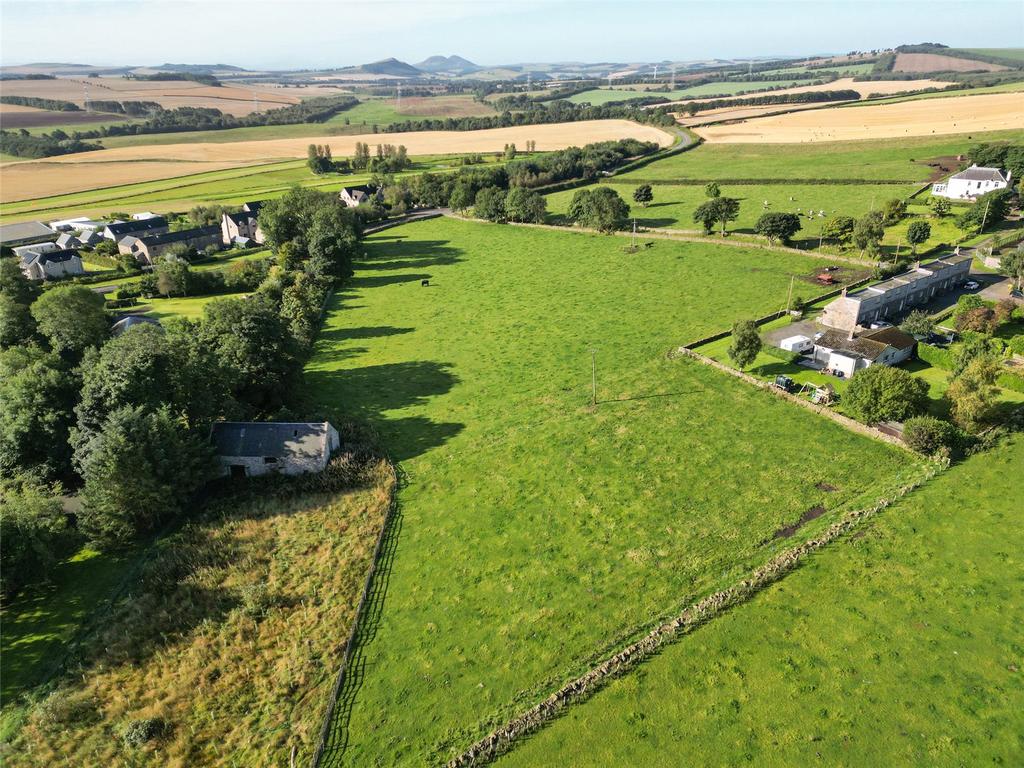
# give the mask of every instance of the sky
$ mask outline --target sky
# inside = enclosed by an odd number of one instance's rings
[[[326,68],[364,63],[390,57],[414,63],[434,54],[459,54],[479,64],[570,61],[625,62],[802,55],[865,50],[926,41],[962,47],[1024,47],[1024,0],[755,0],[444,0],[81,0],[66,2],[43,0],[0,0],[0,63],[8,65],[43,61],[105,65],[152,65],[166,63],[225,63],[257,69]]]

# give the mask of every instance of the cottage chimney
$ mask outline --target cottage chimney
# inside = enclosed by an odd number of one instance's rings
[[[847,296],[847,287],[845,286],[843,286],[841,294],[843,298]]]
[[[854,340],[855,336],[855,330],[856,326],[852,326],[849,331],[847,339],[850,341]]]

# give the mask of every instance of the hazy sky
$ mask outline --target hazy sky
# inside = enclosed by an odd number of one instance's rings
[[[434,54],[459,54],[481,64],[571,60],[631,62],[767,55],[795,55],[888,47],[903,43],[930,41],[965,47],[1011,47],[1024,45],[1024,0],[888,0],[759,0],[620,0],[616,2],[573,0],[333,0],[80,0],[72,3],[41,0],[0,0],[0,58],[4,64],[46,61],[111,65],[220,62],[255,68],[329,67],[363,63],[392,56],[414,63]]]

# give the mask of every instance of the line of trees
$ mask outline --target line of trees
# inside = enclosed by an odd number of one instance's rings
[[[244,299],[226,298],[210,301],[201,320],[170,320],[161,327],[143,323],[112,339],[103,297],[82,285],[60,285],[42,292],[23,277],[13,258],[0,259],[0,530],[4,543],[0,556],[0,589],[7,596],[40,577],[72,547],[86,539],[108,549],[153,533],[182,514],[197,490],[210,479],[214,465],[208,438],[210,424],[221,418],[295,418],[290,409],[329,289],[349,273],[360,239],[360,219],[331,193],[298,188],[262,208],[259,218],[276,258],[253,293]],[[64,514],[59,496],[78,490],[83,510],[73,515]]]
[[[104,149],[101,145],[86,142],[76,138],[70,138],[62,131],[55,131],[49,135],[32,135],[27,130],[21,129],[17,131],[0,130],[0,152],[14,156],[35,159],[66,154]]]
[[[0,103],[22,106],[47,110],[52,111],[68,111],[70,112],[81,111],[80,107],[76,104],[69,101],[35,97],[12,95],[4,95],[0,97]]]

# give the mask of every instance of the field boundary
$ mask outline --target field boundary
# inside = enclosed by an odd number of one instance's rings
[[[635,641],[560,688],[542,701],[475,743],[447,763],[447,768],[461,768],[486,764],[513,748],[518,741],[539,729],[563,713],[571,705],[583,703],[610,681],[657,654],[662,647],[693,631],[729,610],[748,601],[801,565],[808,556],[836,541],[896,501],[925,484],[948,466],[948,462],[929,464],[919,476],[871,506],[849,511],[817,537],[777,555],[743,579],[690,605],[674,618],[658,626],[641,639]]]
[[[830,419],[841,426],[851,431],[895,446],[914,455],[918,455],[900,439],[878,429],[864,424],[824,406],[817,405],[788,392],[784,392],[767,381],[759,379],[745,372],[733,368],[693,350],[685,345],[675,350],[678,355],[690,358],[747,382],[780,398],[797,404],[804,408]]]
[[[388,457],[387,464],[395,479],[387,511],[379,532],[370,565],[351,628],[347,639],[339,668],[329,697],[322,727],[310,765],[314,768],[319,767],[332,733],[331,727],[341,692],[346,682],[347,676],[370,600],[371,594],[374,590],[378,566],[383,559],[384,543],[391,535],[394,524],[399,515],[399,493],[404,475],[398,466]]]

